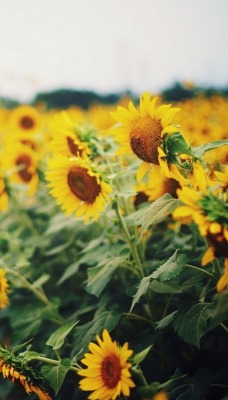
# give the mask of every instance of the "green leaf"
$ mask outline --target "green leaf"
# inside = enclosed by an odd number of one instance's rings
[[[126,254],[122,256],[111,256],[111,258],[107,258],[101,261],[96,267],[88,268],[87,273],[88,273],[87,290],[88,292],[97,296],[99,296],[110,280],[113,274],[119,265],[121,265],[128,258],[128,254]]]
[[[163,329],[172,323],[174,319],[175,313],[176,315],[177,311],[175,311],[173,312],[160,320],[161,321],[156,322],[155,327],[158,329]]]
[[[141,386],[137,388],[137,391],[138,393],[143,399],[146,398],[148,399],[155,395],[158,391],[160,386],[160,383],[158,382],[154,382],[147,386]]]
[[[12,351],[13,355],[15,353],[24,347],[31,342],[32,339],[31,339],[26,342],[18,345],[13,348]]]
[[[173,325],[174,329],[183,340],[187,343],[192,344],[198,347],[200,346],[200,339],[208,330],[208,321],[211,315],[210,305],[202,303],[194,304],[190,301],[189,303],[188,301],[183,304],[177,312],[174,319]]]
[[[153,280],[153,282],[151,282],[150,287],[154,292],[161,293],[167,293],[174,294],[181,293],[182,290],[181,289],[179,285],[179,283],[176,287],[173,283],[172,285],[165,284],[162,282],[156,281],[158,280]]]
[[[223,291],[225,292],[214,295],[211,305],[211,318],[209,322],[209,325],[208,330],[210,330],[214,328],[224,321],[228,320],[228,291]]]
[[[64,340],[65,338],[79,321],[76,321],[78,322],[68,324],[63,326],[58,329],[51,335],[46,343],[49,346],[53,347],[54,350],[60,349],[63,344],[64,344]]]
[[[83,325],[77,327],[75,331],[75,336],[74,334],[76,344],[75,348],[75,352],[79,352],[81,349],[85,349],[90,341],[94,340],[95,336],[100,334],[105,328],[110,332],[115,328],[119,320],[121,315],[119,311],[114,310],[110,311],[98,309],[98,310],[95,314],[94,319]]]
[[[103,245],[99,246],[90,248],[90,245],[86,247],[83,251],[80,252],[79,256],[80,258],[76,261],[68,266],[64,272],[62,276],[58,282],[59,285],[63,283],[65,280],[69,278],[77,272],[81,264],[93,265],[101,259],[103,260],[105,256],[106,249],[108,249],[108,245]],[[89,248],[90,250],[87,249]]]
[[[137,365],[141,363],[145,358],[153,346],[154,345],[151,345],[142,351],[134,355],[132,363]]]
[[[206,143],[198,147],[192,148],[192,152],[196,158],[199,158],[203,156],[205,152],[210,151],[208,150],[213,150],[213,149],[221,147],[221,146],[228,145],[228,139],[223,139],[225,140],[221,140],[210,142],[211,143]]]
[[[66,375],[69,370],[71,366],[71,360],[67,358],[65,358],[60,361],[58,366],[52,366],[46,365],[41,368],[41,371],[44,377],[48,382],[55,392],[55,395],[57,395],[62,385]]]
[[[45,357],[45,354],[36,352],[34,351],[25,351],[24,353],[20,353],[20,356],[23,356],[23,361],[27,362],[35,359],[38,357],[43,356]]]
[[[179,250],[175,250],[177,251],[163,264],[154,272],[152,273],[151,277],[154,279],[158,279],[162,282],[172,279],[176,277],[180,274],[184,267],[186,262],[186,255],[182,254],[177,254]]]
[[[138,221],[141,226],[142,224],[142,231],[141,236],[143,235],[144,231],[148,229],[150,225],[153,225],[161,222],[162,221],[167,218],[168,214],[172,213],[176,208],[177,206],[181,205],[181,203],[178,199],[174,199],[170,194],[167,193],[152,203],[148,209],[146,210],[144,215]]]
[[[148,276],[143,278],[140,282],[138,286],[138,289],[136,293],[133,297],[133,299],[131,307],[129,312],[131,312],[137,302],[139,302],[140,299],[142,295],[146,294],[147,291],[150,284],[150,282],[152,278],[152,274]]]
[[[149,287],[156,292],[163,293],[180,293],[181,291],[180,287],[176,287],[172,285],[167,285],[162,283],[162,282],[170,280],[177,277],[183,269],[186,261],[186,257],[184,254],[180,255],[177,255],[178,249],[165,263],[161,265],[158,269],[148,276],[143,278],[138,285],[138,289],[136,293],[133,298],[132,304],[129,312],[131,312],[135,305],[140,299],[142,295],[146,294]],[[160,279],[161,282],[156,281],[155,279]],[[155,280],[151,283],[152,278]]]
[[[168,153],[175,154],[186,154],[192,156],[193,154],[190,147],[187,143],[184,138],[180,132],[175,132],[170,135],[166,141],[165,139],[165,144],[168,151]]]

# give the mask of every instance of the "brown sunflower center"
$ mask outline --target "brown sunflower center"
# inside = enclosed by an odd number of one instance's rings
[[[17,158],[16,163],[17,166],[21,166],[21,168],[18,172],[20,176],[24,182],[28,182],[31,180],[32,176],[32,175],[28,170],[29,166],[31,165],[31,161],[30,157],[26,154],[22,154]]]
[[[101,365],[101,373],[103,381],[108,388],[112,389],[117,386],[118,383],[121,377],[121,367],[119,358],[114,354],[104,358]]]
[[[80,149],[79,151],[78,145],[75,144],[73,139],[71,137],[67,136],[67,141],[70,152],[74,155],[79,155],[80,157],[82,153]]]
[[[135,123],[130,133],[130,144],[133,151],[140,159],[146,162],[150,163],[159,164],[158,159],[158,148],[162,142],[161,133],[163,128],[160,122],[149,116],[146,116]]]
[[[180,188],[179,182],[174,179],[170,178],[167,178],[164,182],[164,189],[165,193],[169,193],[172,197],[177,198],[176,190],[179,188]]]
[[[32,117],[28,116],[23,116],[20,120],[20,124],[23,129],[32,129],[34,126],[34,121]]]
[[[227,241],[224,236],[222,231],[221,233],[215,234],[208,233],[207,236],[208,243],[213,247],[215,256],[217,257],[221,256],[227,258],[228,256],[228,248]]]
[[[81,200],[86,202],[87,203],[92,204],[101,191],[101,188],[99,184],[98,184],[95,176],[90,176],[88,173],[87,169],[80,167],[75,167],[71,169],[71,170],[68,174],[68,184],[73,194]]]

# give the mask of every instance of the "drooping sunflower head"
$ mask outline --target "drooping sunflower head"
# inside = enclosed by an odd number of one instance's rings
[[[39,181],[37,171],[37,163],[38,161],[37,156],[32,149],[27,146],[19,142],[14,144],[14,146],[6,146],[2,158],[2,165],[3,169],[7,172],[9,176],[9,180],[12,182],[26,185],[28,189],[28,194],[32,196],[35,192]]]
[[[11,127],[13,131],[22,131],[28,133],[33,133],[37,132],[41,129],[42,121],[40,113],[33,107],[28,105],[21,105],[16,108],[11,112],[9,122]]]
[[[176,132],[177,128],[175,124],[175,118],[180,109],[178,108],[172,108],[170,104],[166,105],[156,106],[156,102],[158,101],[158,97],[151,99],[150,93],[144,93],[140,98],[139,110],[135,108],[134,104],[130,100],[128,107],[128,109],[121,106],[118,107],[116,112],[111,114],[114,119],[121,124],[116,133],[116,140],[121,143],[122,148],[119,151],[119,153],[127,153],[132,152],[145,164],[142,168],[147,169],[149,164],[159,164],[158,157],[158,148],[162,145],[163,137],[169,133]]]
[[[87,391],[92,391],[88,398],[95,400],[114,400],[121,394],[128,397],[130,394],[130,388],[133,388],[135,385],[131,378],[130,370],[131,364],[127,362],[133,351],[128,349],[128,343],[126,343],[121,347],[117,345],[116,341],[113,342],[107,330],[105,329],[102,334],[102,338],[96,336],[97,344],[90,342],[89,347],[90,353],[86,353],[84,357],[81,361],[88,368],[79,370],[78,374],[83,377],[79,384],[81,389]]]
[[[41,386],[41,382],[45,384],[41,375],[36,371],[36,372],[31,368],[26,367],[21,358],[16,356],[7,349],[0,346],[0,372],[4,378],[8,379],[12,382],[14,382],[23,386],[27,394],[29,395],[33,393],[37,394],[39,400],[52,400],[45,388]]]
[[[0,271],[0,309],[3,309],[7,307],[9,303],[9,299],[8,296],[9,292],[9,288],[8,279],[7,281],[5,270],[1,268]]]
[[[194,188],[187,187],[185,186],[177,190],[178,197],[184,204],[176,209],[173,213],[173,218],[182,223],[187,224],[193,221],[197,224],[201,235],[206,238],[210,246],[208,250],[203,257],[202,264],[205,265],[214,258],[219,256],[228,257],[228,196],[224,192],[223,185],[218,191],[217,187],[214,191],[210,185],[211,183],[207,176],[206,170],[203,176],[203,168],[199,165],[195,165],[193,172],[193,178],[192,183]]]
[[[51,188],[50,193],[57,199],[57,203],[62,207],[66,214],[70,214],[74,212],[76,217],[84,216],[85,223],[92,219],[97,220],[100,212],[102,212],[109,198],[109,194],[112,190],[111,186],[105,182],[101,174],[99,174],[89,162],[78,157],[67,158],[61,155],[56,155],[53,159],[49,159],[48,164],[48,168],[46,172],[46,179],[50,182],[47,186]]]

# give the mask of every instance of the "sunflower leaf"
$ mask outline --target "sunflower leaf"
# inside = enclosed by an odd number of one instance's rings
[[[186,154],[192,156],[193,156],[193,154],[190,147],[186,141],[185,140],[183,136],[180,132],[175,132],[169,136],[167,140],[165,140],[166,148],[168,152],[168,154]]]
[[[206,143],[198,147],[192,148],[192,152],[196,158],[199,158],[203,156],[205,152],[210,151],[208,150],[213,150],[213,149],[221,147],[221,146],[228,145],[228,139],[223,139],[225,140],[221,140],[210,142],[211,143]]]
[[[174,330],[176,331],[180,338],[186,342],[194,345],[198,347],[200,346],[200,340],[203,335],[208,331],[208,321],[211,316],[212,312],[209,304],[199,303],[195,304],[192,300],[184,301],[184,298],[181,306],[175,315],[173,323]]]
[[[62,385],[66,375],[69,370],[71,366],[71,360],[67,358],[63,359],[59,362],[59,365],[53,367],[53,366],[46,365],[41,368],[41,371],[44,377],[48,382],[55,392],[55,395],[57,395]]]
[[[169,214],[173,212],[177,206],[178,206],[182,203],[177,199],[174,199],[170,194],[166,193],[161,197],[153,202],[150,206],[145,212],[144,214],[138,221],[141,226],[142,232],[141,231],[141,236],[143,235],[144,231],[148,229],[149,227],[150,226],[159,223],[164,220],[167,216]]]
[[[68,324],[61,327],[54,332],[49,338],[46,343],[49,346],[53,347],[54,350],[60,349],[63,344],[64,344],[64,340],[65,338],[79,321],[76,321],[78,322]]]
[[[176,250],[174,254],[163,264],[155,271],[152,273],[151,277],[154,279],[158,279],[162,282],[169,280],[178,276],[183,269],[185,265],[186,259],[186,255],[182,254],[178,254],[178,250]]]
[[[120,264],[121,264],[129,257],[129,253],[124,254],[126,255],[118,256],[112,256],[101,261],[97,266],[89,268],[88,269],[87,271],[88,275],[87,287],[86,287],[88,292],[97,296],[99,296],[110,280],[112,276],[112,275]]]

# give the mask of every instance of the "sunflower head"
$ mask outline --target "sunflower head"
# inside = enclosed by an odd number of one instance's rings
[[[7,211],[9,206],[9,198],[7,186],[5,177],[4,176],[1,172],[0,175],[0,211]]]
[[[130,395],[130,389],[136,385],[132,382],[130,371],[131,364],[127,362],[129,357],[132,355],[132,351],[128,349],[128,343],[126,343],[121,347],[117,345],[116,341],[113,342],[107,330],[105,329],[102,334],[102,338],[96,335],[97,344],[90,342],[89,347],[90,353],[86,353],[84,357],[81,361],[88,368],[79,370],[78,374],[83,377],[79,384],[81,389],[86,391],[90,391],[94,392],[87,398],[95,400],[115,400],[119,395],[128,396]]]
[[[46,179],[50,182],[48,185],[51,189],[50,193],[57,199],[58,205],[59,203],[68,215],[74,212],[76,217],[84,215],[85,222],[89,222],[90,218],[98,219],[99,214],[104,208],[108,200],[108,196],[112,189],[110,185],[104,181],[102,175],[98,173],[93,165],[87,161],[77,157],[68,158],[61,155],[58,155],[48,161],[48,168],[46,174]]]
[[[116,121],[120,123],[119,127],[120,130],[117,129],[116,136],[117,141],[121,143],[122,147],[119,151],[125,153],[133,152],[143,163],[150,164],[159,164],[158,155],[158,149],[162,144],[164,136],[169,133],[176,132],[177,128],[175,124],[175,118],[180,109],[178,108],[171,108],[171,104],[167,105],[156,106],[156,104],[158,97],[151,99],[150,93],[144,93],[140,98],[139,109],[136,109],[132,102],[129,102],[128,109],[121,106],[118,107],[116,112],[111,114]]]
[[[12,129],[16,131],[24,132],[29,133],[33,133],[38,132],[41,128],[41,116],[37,110],[33,107],[28,105],[21,105],[14,109],[11,113],[9,119],[10,117],[10,124]]]
[[[19,142],[15,143],[14,147],[6,146],[4,152],[2,159],[2,166],[9,176],[9,180],[12,182],[26,185],[28,189],[28,194],[32,196],[35,192],[39,181],[37,170],[38,162],[38,158],[36,153],[29,147]]]
[[[15,354],[13,351],[11,352],[7,349],[0,346],[0,372],[4,378],[8,379],[12,382],[14,382],[23,386],[27,394],[36,393],[39,399],[40,400],[52,400],[43,385],[44,384],[42,375],[28,366],[25,365],[24,360],[17,356]]]
[[[0,309],[3,309],[7,307],[9,303],[9,299],[8,296],[9,292],[9,288],[8,279],[7,281],[5,270],[1,268],[0,271]]]

